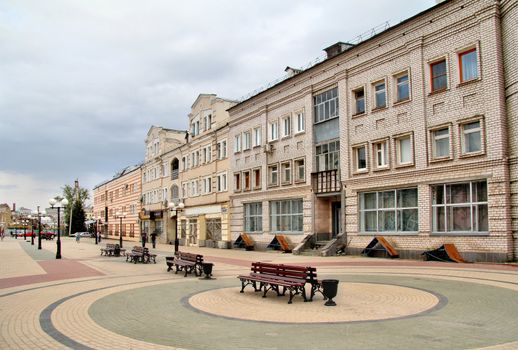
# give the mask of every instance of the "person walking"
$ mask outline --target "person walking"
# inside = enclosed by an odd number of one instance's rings
[[[157,233],[155,232],[154,231],[151,235],[152,246],[154,250],[156,247],[156,239]]]
[[[102,242],[101,241],[101,237],[102,238],[101,232],[99,232],[95,234],[99,235],[98,236],[98,243]]]
[[[80,234],[81,233],[77,232],[75,234],[76,243],[80,243]]]
[[[3,241],[5,234],[4,228],[2,227],[0,227],[0,240]]]
[[[142,247],[145,247],[145,244],[147,240],[147,234],[144,230],[141,235],[142,243]]]

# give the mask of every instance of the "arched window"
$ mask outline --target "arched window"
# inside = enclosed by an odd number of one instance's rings
[[[177,203],[179,202],[179,189],[177,185],[173,185],[171,188],[171,201],[176,204]]]

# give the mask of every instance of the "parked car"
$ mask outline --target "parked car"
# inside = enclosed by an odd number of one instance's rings
[[[15,234],[19,237],[24,237],[24,233],[22,230],[21,232],[19,231]],[[28,231],[25,233],[25,237],[31,237],[33,233],[34,232]]]
[[[81,238],[82,237],[86,237],[91,238],[92,236],[93,235],[89,232],[78,232]]]

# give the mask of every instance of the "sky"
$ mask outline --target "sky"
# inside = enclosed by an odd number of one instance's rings
[[[123,168],[141,162],[144,156],[144,139],[151,125],[186,130],[190,107],[200,93],[213,93],[225,98],[237,99],[283,76],[285,66],[302,67],[323,54],[322,49],[340,41],[351,41],[359,35],[388,21],[393,25],[434,5],[435,0],[381,0],[371,1],[334,0],[320,1],[294,0],[222,0],[203,1],[141,0],[0,0],[0,202],[34,209],[37,205],[48,206],[48,198],[61,194],[63,186],[78,179],[81,187],[91,189]]]

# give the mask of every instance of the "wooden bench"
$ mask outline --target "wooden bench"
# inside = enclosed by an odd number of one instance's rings
[[[166,257],[166,264],[168,267],[167,271],[171,271],[175,266],[175,275],[180,271],[184,271],[184,278],[188,274],[194,272],[195,276],[201,276],[202,273],[203,255],[181,252],[179,251],[176,256],[172,257]]]
[[[254,249],[254,242],[246,233],[242,233],[236,240],[233,245],[237,248],[245,248],[245,250],[249,251]]]
[[[114,256],[125,255],[125,251],[127,251],[123,248],[119,248],[119,244],[107,243],[105,248],[100,248],[101,253],[101,257],[104,253],[105,256]],[[119,254],[114,253],[118,250]]]
[[[133,246],[132,251],[126,254],[126,261],[128,262],[139,263],[137,262],[147,263],[151,262],[151,259],[156,265],[156,254],[153,254],[149,253],[149,249],[144,247],[138,246]]]
[[[242,286],[241,293],[244,293],[245,286],[252,285],[256,292],[263,290],[263,298],[266,298],[266,295],[269,290],[274,290],[278,296],[284,296],[287,290],[289,293],[289,299],[288,304],[292,304],[292,300],[295,295],[301,294],[305,302],[312,300],[316,292],[320,290],[320,284],[317,279],[316,268],[310,267],[305,267],[290,265],[265,263],[259,262],[254,262],[251,266],[251,271],[249,275],[241,275],[237,277],[241,280]],[[311,285],[311,293],[309,299],[307,298],[305,288],[307,282]]]
[[[426,260],[435,260],[448,262],[467,263],[467,261],[462,257],[454,244],[445,244],[440,247],[434,250],[426,251],[421,255],[424,255]]]

